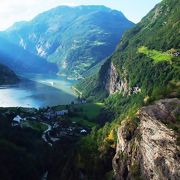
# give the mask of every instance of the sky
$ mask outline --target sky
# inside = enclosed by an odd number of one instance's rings
[[[50,9],[57,6],[62,5],[74,6],[83,5],[104,5],[113,9],[119,10],[124,13],[125,16],[130,20],[136,23],[140,21],[155,5],[161,1],[162,0],[0,0],[0,30],[5,30],[16,22],[24,20],[30,20],[37,15],[42,12]]]

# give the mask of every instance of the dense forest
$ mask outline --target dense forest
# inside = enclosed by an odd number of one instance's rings
[[[22,108],[0,108],[0,179],[5,180],[17,179],[18,180],[38,179],[47,180],[85,180],[114,179],[118,180],[165,179],[175,180],[180,178],[178,166],[180,162],[179,156],[180,134],[180,111],[179,107],[180,89],[180,34],[179,30],[180,26],[180,15],[179,13],[180,1],[176,0],[164,0],[152,9],[137,25],[126,31],[114,53],[105,59],[100,55],[100,60],[84,69],[79,70],[85,71],[83,80],[79,81],[73,88],[78,97],[76,104],[74,101],[68,105],[40,108],[35,110],[29,109],[30,113],[26,110]],[[19,114],[23,117],[29,117],[28,126],[19,126],[13,127],[11,122],[14,117]],[[6,69],[2,66],[1,70],[6,76]],[[10,70],[8,71],[15,79],[16,77]],[[50,125],[50,131],[43,127]],[[63,113],[63,116],[57,116],[57,113]],[[44,18],[43,13],[37,18]],[[52,58],[57,55],[56,51],[54,56],[48,58]],[[73,54],[72,59],[78,54]],[[77,69],[73,65],[72,70]]]

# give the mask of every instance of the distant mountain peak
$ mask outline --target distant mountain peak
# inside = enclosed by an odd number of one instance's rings
[[[8,40],[15,44],[24,48],[34,54],[42,57],[53,63],[56,63],[59,69],[59,75],[66,75],[71,78],[81,78],[86,71],[90,69],[98,63],[108,57],[115,49],[124,32],[133,26],[134,24],[130,21],[120,12],[101,5],[88,5],[86,6],[75,6],[77,7],[61,6],[57,7],[42,13],[35,17],[32,21],[26,22],[23,24],[16,24],[5,32],[4,33]]]
[[[87,96],[95,96],[101,94],[107,95],[111,94],[113,88],[113,93],[118,91],[119,93],[126,94],[131,94],[136,89],[141,89],[142,92],[149,95],[155,91],[161,91],[162,87],[165,89],[173,82],[176,84],[180,77],[178,69],[179,67],[180,36],[179,29],[180,25],[179,18],[179,13],[180,1],[176,0],[164,0],[158,4],[135,26],[124,34],[122,39],[119,44],[117,49],[109,59],[104,63],[96,77],[82,81],[79,86],[81,91]],[[84,89],[84,84],[87,84]]]

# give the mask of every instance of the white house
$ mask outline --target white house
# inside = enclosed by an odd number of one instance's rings
[[[82,105],[83,104],[86,104],[88,102],[85,100],[81,100]]]
[[[79,132],[81,133],[86,133],[88,132],[84,129]]]
[[[16,126],[20,125],[23,120],[23,118],[22,118],[18,115],[15,117],[14,118],[12,121],[12,126]]]
[[[56,113],[52,110],[48,110],[48,112],[44,113],[44,116],[49,119],[52,119],[56,117]]]

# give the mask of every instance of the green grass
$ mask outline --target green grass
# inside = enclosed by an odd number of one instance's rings
[[[37,131],[43,132],[43,131],[47,130],[48,127],[46,127],[48,126],[40,122],[32,121],[26,121],[24,122],[23,122],[22,126],[25,127],[29,127]]]
[[[70,105],[70,107],[69,108],[73,110],[73,109],[75,110],[76,108],[76,116],[70,118],[71,121],[74,122],[81,124],[83,126],[90,127],[90,128],[95,126],[97,125],[96,120],[97,116],[99,115],[101,111],[104,107],[104,104],[102,103],[89,103],[85,104],[78,104]],[[52,108],[55,110],[62,110],[67,108],[63,105],[60,105]]]
[[[96,119],[100,113],[103,108],[104,108],[104,104],[102,103],[89,103],[85,104],[82,104],[74,105],[71,107],[78,109],[77,115],[76,117],[72,117],[71,119],[72,123],[73,121],[87,127],[93,127],[97,125]]]
[[[60,111],[66,109],[66,106],[64,105],[57,105],[59,106],[54,106],[52,109],[56,111]]]
[[[92,121],[87,120],[82,117],[74,117],[70,119],[72,120],[70,121],[75,122],[83,126],[91,128],[97,125],[95,124],[97,123],[90,122]]]
[[[167,61],[171,61],[173,57],[172,55],[166,52],[163,52],[155,50],[151,50],[144,46],[140,46],[142,47],[138,48],[138,52],[143,54],[147,56],[156,62]]]
[[[82,112],[80,114],[83,116],[87,116],[89,120],[90,119],[91,120],[97,117],[102,109],[104,108],[104,104],[102,103],[89,103],[85,104],[73,105],[77,108],[82,109]]]

